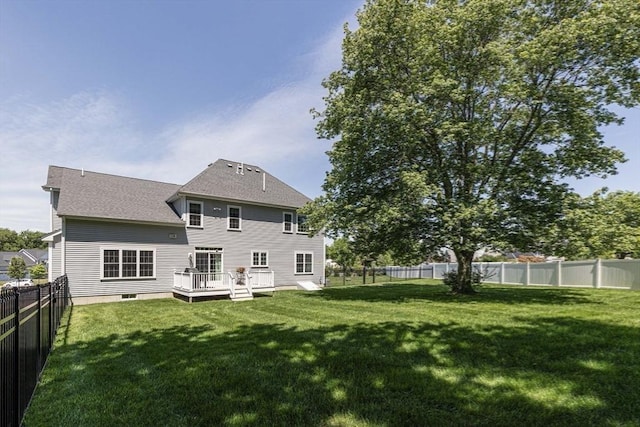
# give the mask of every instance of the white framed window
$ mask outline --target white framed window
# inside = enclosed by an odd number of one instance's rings
[[[251,252],[251,267],[268,267],[268,251],[263,251],[255,250]]]
[[[135,279],[148,278],[153,279],[156,275],[156,252],[155,248],[113,248],[100,248],[101,268],[101,279]]]
[[[203,202],[187,201],[187,212],[188,210],[187,219],[187,225],[190,227],[203,228]]]
[[[295,252],[295,274],[313,274],[313,252]]]
[[[241,207],[237,206],[227,205],[227,226],[228,230],[232,230],[241,231]]]
[[[308,227],[307,220],[306,216],[298,214],[297,217],[297,231],[295,231],[299,234],[308,234]]]
[[[293,213],[291,212],[283,212],[283,232],[286,233],[293,233]]]

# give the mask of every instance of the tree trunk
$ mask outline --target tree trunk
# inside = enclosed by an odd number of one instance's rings
[[[474,253],[473,251],[463,250],[458,251],[454,250],[457,260],[458,266],[457,283],[452,287],[452,291],[457,294],[471,294],[475,293],[472,284],[472,265]]]

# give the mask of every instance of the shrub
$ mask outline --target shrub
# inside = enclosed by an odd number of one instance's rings
[[[451,271],[443,274],[443,280],[444,284],[448,286],[452,291],[454,291],[459,288],[459,278],[458,271]],[[471,285],[475,287],[480,285],[484,279],[484,275],[481,271],[477,270],[472,270],[471,277]]]

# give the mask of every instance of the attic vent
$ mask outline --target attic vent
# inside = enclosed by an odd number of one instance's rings
[[[260,170],[256,168],[255,170],[258,174],[260,171]]]
[[[245,168],[249,171],[252,171],[252,168],[250,167]]]
[[[239,174],[244,175],[244,167],[243,163],[238,163],[237,166],[236,173]]]
[[[229,167],[232,167],[233,165],[231,163],[227,163],[228,168]]]
[[[212,163],[210,163],[209,162],[208,167],[210,167],[214,164]]]

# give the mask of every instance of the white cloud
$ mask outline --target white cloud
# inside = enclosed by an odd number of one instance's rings
[[[321,108],[324,91],[320,84],[322,78],[339,65],[341,29],[332,34],[313,52],[303,59],[309,63],[306,75],[286,86],[279,87],[248,105],[233,105],[222,111],[204,111],[192,117],[168,124],[146,134],[136,127],[136,117],[129,107],[126,98],[106,92],[83,92],[55,102],[38,103],[28,98],[15,98],[0,103],[0,141],[5,161],[0,169],[0,226],[16,230],[31,229],[49,231],[48,195],[40,188],[46,181],[47,168],[50,164],[177,183],[185,183],[218,157],[257,164],[311,196],[319,194],[327,163],[324,155],[329,143],[318,141],[314,131],[315,123],[309,111],[313,107]]]

